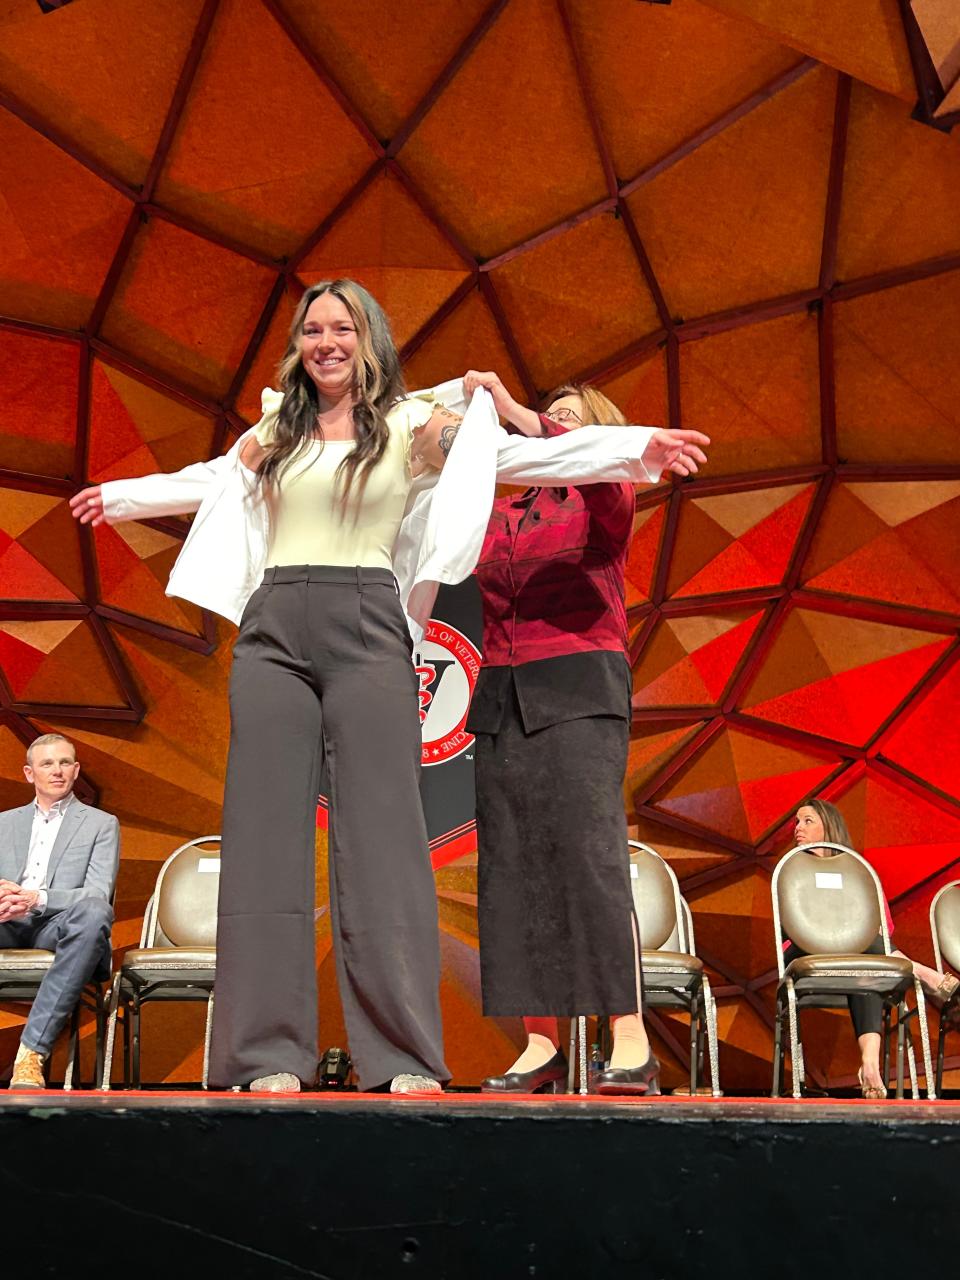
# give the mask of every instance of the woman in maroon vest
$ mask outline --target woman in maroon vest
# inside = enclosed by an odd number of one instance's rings
[[[615,1042],[610,1065],[598,1079],[600,1093],[658,1093],[657,1064],[643,1027],[638,935],[632,902],[622,789],[632,709],[623,580],[635,506],[634,488],[626,483],[599,483],[565,488],[540,487],[496,501],[476,573],[484,606],[483,660],[466,728],[476,736],[480,960],[485,1015],[522,1015],[529,1043],[506,1073],[483,1082],[487,1092],[528,1092],[561,1087],[568,1067],[559,1045],[558,1016],[611,1014]],[[524,434],[552,435],[593,423],[625,425],[619,410],[596,389],[578,384],[558,387],[542,417],[514,402],[495,374],[467,374],[466,395],[482,384],[492,393],[499,415]],[[696,471],[708,438],[696,432],[654,431],[643,459],[652,480],[668,469],[684,476]]]

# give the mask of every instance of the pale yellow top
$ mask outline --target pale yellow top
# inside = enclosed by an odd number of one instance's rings
[[[363,486],[356,477],[344,505],[335,472],[354,446],[354,441],[312,441],[302,455],[280,473],[279,483],[269,486],[266,496],[270,507],[270,543],[265,567],[300,565],[340,565],[392,569],[392,551],[404,512],[412,481],[410,452],[414,429],[422,427],[432,414],[434,403],[417,397],[400,402],[388,414],[389,439],[382,458],[367,474]],[[275,418],[263,421],[255,432],[259,444],[272,444]]]

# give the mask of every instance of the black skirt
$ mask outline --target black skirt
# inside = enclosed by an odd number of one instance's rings
[[[624,714],[584,715],[527,731],[515,681],[510,680],[496,732],[477,732],[475,753],[477,794],[479,927],[483,1006],[485,1015],[566,1016],[637,1012],[634,923],[622,788],[629,739],[628,702]]]

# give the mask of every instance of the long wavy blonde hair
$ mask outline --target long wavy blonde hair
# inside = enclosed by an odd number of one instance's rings
[[[307,312],[316,298],[328,293],[339,299],[349,312],[357,333],[356,364],[356,401],[352,410],[357,442],[337,468],[337,483],[342,483],[344,500],[359,473],[361,485],[383,455],[388,439],[387,412],[405,392],[399,357],[385,312],[367,290],[351,279],[316,282],[305,291],[291,323],[287,348],[278,367],[280,387],[283,395],[273,439],[258,467],[259,482],[280,481],[284,469],[303,454],[311,440],[324,438],[317,417],[319,410],[317,391],[302,362],[303,328]]]

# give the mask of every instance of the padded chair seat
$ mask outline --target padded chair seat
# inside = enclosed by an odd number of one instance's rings
[[[641,966],[645,976],[675,975],[679,974],[691,977],[703,975],[703,963],[698,957],[683,953],[661,950],[643,950],[641,954]]]
[[[845,987],[849,986],[859,990],[883,993],[912,982],[913,970],[911,962],[907,958],[868,954],[851,954],[825,955],[800,956],[785,967],[785,976],[809,990],[820,988],[827,991],[840,980]]]
[[[41,976],[49,969],[54,959],[54,952],[38,949],[1,949],[0,954],[0,975],[5,980],[9,980],[10,975],[15,972],[21,972],[25,975],[36,975]]]
[[[137,948],[129,950],[124,956],[121,970],[123,979],[144,983],[153,983],[168,977],[174,981],[185,981],[194,973],[198,981],[212,981],[216,971],[216,947],[189,947],[177,948],[165,947],[161,948]]]

